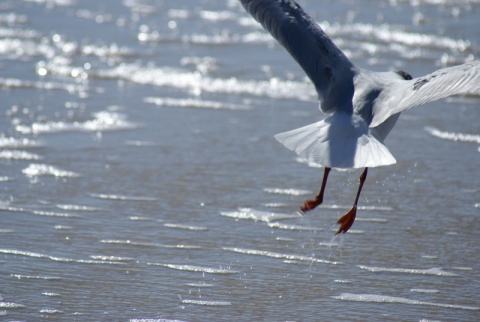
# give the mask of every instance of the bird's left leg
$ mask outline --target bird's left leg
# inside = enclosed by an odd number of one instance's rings
[[[326,185],[329,173],[331,169],[332,168],[326,167],[325,166],[324,175],[321,188],[319,193],[315,198],[315,199],[305,201],[304,205],[300,209],[305,212],[313,209],[319,205],[323,202],[323,198]]]
[[[363,172],[360,177],[360,181],[359,186],[354,204],[352,208],[344,215],[339,219],[337,223],[341,225],[339,229],[336,234],[342,233],[346,233],[351,227],[353,224],[355,220],[356,216],[357,205],[362,188],[367,176],[368,168],[366,168]]]

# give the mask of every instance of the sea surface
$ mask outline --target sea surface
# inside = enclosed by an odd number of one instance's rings
[[[331,172],[323,205],[310,213],[299,213],[299,206],[318,192],[324,170],[299,159],[275,141],[273,135],[323,119],[313,86],[290,56],[233,0],[122,0],[1,0],[0,9],[0,321],[389,321],[480,321],[480,93],[440,100],[405,112],[386,142],[397,160],[397,165],[370,169],[360,201],[357,220],[348,234],[336,235],[336,220],[352,206],[360,171]],[[480,58],[480,0],[305,0],[300,2],[357,66],[378,71],[402,69],[418,77],[438,69]]]

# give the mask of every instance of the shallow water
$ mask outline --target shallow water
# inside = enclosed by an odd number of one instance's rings
[[[327,188],[325,205],[308,214],[298,214],[298,206],[317,192],[323,171],[307,165],[274,141],[273,135],[321,119],[313,88],[295,62],[248,16],[236,1],[83,1],[63,0],[23,1],[9,0],[0,2],[0,302],[0,319],[7,321],[372,321],[474,321],[480,317],[479,251],[480,225],[480,124],[480,95],[455,97],[406,112],[386,142],[398,161],[397,165],[370,170],[356,222],[349,234],[335,237],[336,221],[353,202],[359,173],[333,172]],[[377,1],[371,11],[372,1],[303,1],[304,6],[358,66],[375,70],[404,69],[417,77],[442,67],[480,57],[479,2],[474,0],[450,1]]]

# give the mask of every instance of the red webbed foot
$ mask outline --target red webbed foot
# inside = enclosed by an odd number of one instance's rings
[[[356,217],[356,213],[357,207],[353,206],[350,210],[337,221],[337,223],[341,225],[339,229],[336,234],[343,233],[345,233],[350,229],[354,222]]]

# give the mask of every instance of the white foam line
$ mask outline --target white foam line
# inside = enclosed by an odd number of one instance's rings
[[[101,210],[98,208],[86,206],[69,204],[57,204],[56,207],[60,209],[67,210],[76,211],[89,212],[93,212]]]
[[[88,87],[81,85],[64,83],[48,82],[36,82],[28,80],[24,80],[12,78],[0,78],[0,87],[15,88],[33,88],[49,90],[62,90],[67,91],[70,93],[82,93],[88,91]]]
[[[168,223],[164,223],[164,227],[179,229],[197,231],[207,231],[208,229],[208,227],[196,226],[180,224]]]
[[[342,293],[341,295],[337,296],[333,296],[332,298],[340,300],[349,301],[364,302],[387,303],[397,303],[413,305],[423,305],[439,307],[446,308],[458,309],[469,310],[480,310],[480,307],[468,306],[447,304],[439,303],[418,301],[400,297],[388,296],[385,295],[367,294]]]
[[[358,218],[355,220],[359,221],[368,222],[383,223],[388,222],[388,220],[383,218]]]
[[[51,314],[64,313],[63,311],[55,309],[45,308],[43,309],[41,309],[40,312],[41,313]]]
[[[282,194],[296,196],[306,195],[311,193],[311,191],[298,189],[289,188],[291,189],[273,188],[264,188],[263,191],[268,193],[275,194]]]
[[[109,244],[130,245],[134,246],[151,247],[169,248],[184,249],[192,250],[193,249],[199,249],[203,248],[201,246],[193,245],[187,245],[181,244],[173,245],[169,245],[153,243],[147,243],[137,242],[129,240],[113,240],[105,239],[100,241],[100,243]]]
[[[372,205],[370,206],[360,206],[359,205],[358,210],[372,211],[392,211],[393,209],[392,207],[384,206],[378,206]],[[351,209],[351,206],[345,205],[341,205],[333,204],[331,205],[322,205],[318,206],[321,208],[332,209],[344,209],[346,210]]]
[[[425,131],[426,131],[433,136],[446,140],[456,141],[463,142],[470,142],[480,144],[480,135],[478,134],[469,134],[450,132],[442,131],[433,127],[424,127]]]
[[[342,25],[338,23],[331,24],[327,22],[321,22],[321,26],[330,36],[335,37],[354,34],[358,37],[365,37],[372,41],[379,41],[390,44],[393,43],[406,45],[412,47],[420,47],[459,50],[462,51],[473,46],[469,40],[456,39],[445,37],[402,31],[404,30],[395,30],[389,24],[379,25],[358,23],[347,25]]]
[[[319,231],[324,230],[323,228],[310,226],[306,226],[290,224],[279,223],[277,222],[271,223],[273,222],[269,222],[267,223],[268,227],[280,229],[289,230],[308,231]]]
[[[266,211],[262,211],[249,208],[239,208],[238,211],[228,212],[219,212],[223,216],[239,219],[250,219],[256,221],[261,221],[269,223],[274,221],[288,219],[299,218],[299,215],[295,215],[287,214],[277,213]]]
[[[26,168],[21,171],[28,177],[45,176],[64,177],[74,178],[80,176],[80,174],[72,171],[68,171],[60,169],[56,167],[45,164],[40,164],[32,163]]]
[[[413,288],[409,290],[412,292],[424,293],[429,294],[438,293],[439,291],[440,290],[432,289],[423,289],[417,288]]]
[[[53,212],[49,211],[33,210],[32,213],[36,215],[43,216],[57,217],[70,218],[82,218],[82,216],[76,214],[64,213]]]
[[[92,71],[92,75],[102,79],[121,79],[130,81],[139,84],[143,84],[164,87],[171,87],[188,90],[196,94],[204,92],[213,93],[240,94],[246,94],[266,97],[296,99],[303,101],[311,100],[315,93],[311,86],[307,83],[273,78],[261,81],[247,80],[242,80],[235,77],[227,78],[213,78],[197,72],[170,68],[150,67],[144,67],[137,64],[122,64],[112,69]]]
[[[24,308],[25,306],[21,304],[8,302],[0,302],[0,308]]]
[[[227,269],[221,268],[219,269],[207,267],[191,265],[178,265],[174,264],[154,263],[146,263],[149,265],[161,266],[177,270],[179,270],[197,272],[201,272],[215,274],[232,274],[239,273],[238,271]]]
[[[109,261],[133,261],[134,259],[135,258],[127,257],[112,256],[100,255],[90,255],[89,257],[96,260]]]
[[[213,287],[214,285],[215,284],[201,283],[186,283],[185,285],[187,286],[199,288],[204,288]]]
[[[118,113],[104,111],[93,114],[93,119],[82,122],[48,121],[50,122],[36,122],[30,125],[25,125],[21,124],[16,126],[15,130],[23,134],[39,134],[48,133],[71,132],[79,131],[80,132],[101,132],[108,131],[129,130],[134,129],[140,126],[127,120],[125,115]]]
[[[178,320],[162,319],[164,318],[158,319],[148,319],[150,318],[145,319],[141,318],[142,319],[130,319],[129,322],[187,322],[185,321]]]
[[[158,199],[154,197],[140,196],[127,196],[123,195],[107,194],[99,194],[93,193],[89,195],[95,198],[112,200],[139,201],[155,201]]]
[[[3,148],[33,148],[40,147],[44,146],[44,144],[38,141],[25,138],[17,138],[0,136],[0,147]]]
[[[231,305],[231,302],[225,301],[214,301],[198,300],[184,299],[183,301],[182,299],[182,304],[191,304],[207,306],[227,306]]]
[[[124,263],[112,261],[93,260],[89,260],[79,259],[80,260],[58,257],[32,252],[16,250],[6,249],[0,249],[0,253],[7,254],[17,255],[21,256],[37,258],[44,258],[49,259],[53,261],[60,262],[69,262],[89,264],[112,264],[116,265],[120,264],[124,264]]]
[[[250,110],[251,108],[247,106],[233,104],[215,101],[211,101],[196,99],[188,98],[180,99],[165,97],[166,98],[156,97],[146,97],[142,100],[146,103],[150,103],[159,106],[175,107],[194,108],[205,109],[228,110]]]
[[[371,272],[380,272],[399,273],[416,274],[425,275],[448,276],[458,276],[458,274],[454,274],[454,273],[444,271],[440,268],[420,269],[395,268],[374,267],[372,266],[356,265],[360,268]]]
[[[35,276],[16,274],[11,274],[12,277],[19,279],[32,279],[49,280],[59,280],[63,279],[61,277],[49,276]]]
[[[4,151],[0,151],[0,159],[19,160],[38,160],[42,159],[42,157],[36,154],[30,153],[25,151],[11,150],[2,150]]]
[[[338,262],[334,262],[326,260],[316,258],[308,256],[289,254],[285,254],[267,251],[250,249],[246,249],[231,247],[223,247],[224,250],[234,252],[251,255],[256,255],[270,257],[274,258],[292,260],[296,260],[328,264],[332,264],[336,265],[341,263]]]

